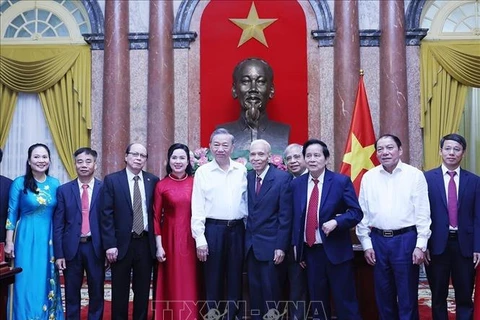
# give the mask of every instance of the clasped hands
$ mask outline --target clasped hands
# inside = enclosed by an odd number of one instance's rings
[[[109,263],[113,263],[117,261],[118,253],[118,249],[115,247],[106,250],[106,256],[107,260]]]

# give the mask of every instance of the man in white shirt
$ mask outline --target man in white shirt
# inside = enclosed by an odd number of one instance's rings
[[[370,265],[374,266],[374,279],[376,300],[379,312],[380,319],[418,319],[418,294],[419,266],[424,260],[427,243],[431,233],[430,228],[431,221],[427,185],[424,175],[420,170],[401,162],[402,148],[399,138],[391,134],[385,134],[378,139],[375,144],[378,158],[381,164],[367,172],[362,179],[359,198],[359,202],[364,214],[364,218],[357,226],[356,233],[363,247],[365,259]]]
[[[196,242],[198,260],[204,263],[205,296],[209,310],[227,308],[220,314],[226,314],[226,319],[234,319],[238,312],[238,303],[242,297],[242,282],[245,228],[244,219],[247,214],[247,183],[245,166],[230,159],[234,146],[234,138],[226,129],[218,128],[212,134],[210,138],[210,149],[215,159],[200,167],[195,174],[192,198],[192,217],[191,222],[192,234]],[[219,305],[219,301],[229,301],[227,306]],[[225,287],[227,292],[223,293]]]

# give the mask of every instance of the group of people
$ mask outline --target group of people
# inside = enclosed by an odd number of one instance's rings
[[[383,135],[374,143],[380,165],[364,174],[358,198],[349,177],[333,172],[327,168],[330,155],[327,145],[321,140],[311,138],[302,145],[292,144],[285,149],[284,157],[289,173],[270,165],[271,145],[264,139],[251,141],[249,155],[253,170],[247,172],[245,166],[231,159],[236,139],[225,128],[218,128],[211,134],[209,147],[213,160],[199,167],[193,176],[189,148],[178,142],[169,147],[166,176],[162,179],[143,170],[149,156],[144,145],[136,143],[130,144],[125,151],[125,169],[103,177],[103,182],[95,178],[97,151],[87,147],[78,149],[74,154],[77,178],[63,185],[49,175],[50,151],[45,144],[34,144],[29,148],[25,175],[11,181],[1,176],[2,215],[8,198],[8,211],[5,224],[5,253],[14,265],[23,269],[9,290],[8,319],[79,319],[82,282],[86,273],[89,293],[88,320],[103,319],[105,267],[110,265],[112,286],[112,320],[129,319],[130,286],[133,291],[133,319],[147,319],[150,308],[154,310],[155,319],[236,319],[247,316],[251,319],[275,319],[288,315],[290,319],[330,319],[334,313],[338,319],[361,319],[355,285],[351,229],[355,228],[368,264],[373,265],[375,294],[380,319],[418,319],[418,295],[419,265],[425,264],[432,295],[432,319],[448,319],[446,298],[451,278],[455,291],[457,319],[473,319],[472,295],[476,268],[480,260],[480,177],[459,167],[466,148],[465,138],[457,134],[446,135],[440,142],[441,166],[425,173],[401,161],[402,142],[392,134]],[[62,307],[59,270],[64,273],[66,315]],[[243,295],[243,270],[248,272],[249,308]],[[154,291],[150,298],[152,275]]]

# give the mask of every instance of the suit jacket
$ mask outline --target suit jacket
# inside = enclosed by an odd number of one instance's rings
[[[8,211],[9,196],[9,192],[11,184],[12,184],[12,180],[4,176],[0,175],[0,242],[5,242],[6,236],[6,228],[5,228]]]
[[[132,203],[127,176],[126,169],[105,176],[103,192],[103,209],[101,215],[101,225],[103,246],[105,250],[116,247],[118,250],[118,260],[122,259],[125,255],[130,243],[133,224],[133,212]],[[145,191],[148,222],[148,234],[152,259],[155,259],[156,248],[155,243],[153,225],[153,194],[155,186],[159,179],[158,177],[150,173],[143,171],[143,175]]]
[[[354,258],[350,232],[350,229],[357,225],[363,219],[363,213],[360,206],[352,183],[349,177],[325,169],[324,180],[320,199],[319,216],[319,224],[320,234],[327,257],[332,264],[339,264]],[[293,228],[293,243],[297,248],[297,261],[304,261],[303,255],[305,231],[305,223],[307,207],[307,198],[309,174],[305,174],[293,180],[292,184],[293,194],[293,215],[294,219]],[[321,225],[331,219],[335,219],[338,225],[327,237],[321,229]]]
[[[460,169],[458,192],[458,238],[461,252],[464,257],[472,257],[474,252],[480,252],[480,177],[466,170]],[[449,229],[449,222],[446,193],[443,175],[441,166],[424,173],[427,181],[432,223],[431,226],[432,233],[428,243],[428,247],[431,253],[435,255],[443,253],[447,245]]]
[[[247,255],[251,247],[256,258],[258,261],[269,261],[273,260],[274,254],[274,250],[280,249],[286,252],[291,242],[291,222],[292,218],[291,195],[290,183],[292,179],[291,174],[271,166],[266,174],[258,196],[255,193],[256,172],[252,170],[247,174],[248,190],[248,213],[245,238],[246,242],[245,252]]]
[[[81,196],[78,181],[75,179],[60,186],[57,190],[57,204],[53,218],[53,238],[55,259],[64,258],[71,261],[77,253],[80,241],[82,221],[82,211]],[[104,252],[101,239],[100,226],[101,195],[102,183],[99,179],[95,179],[90,205],[89,219],[91,236],[95,254],[100,259],[104,259]]]

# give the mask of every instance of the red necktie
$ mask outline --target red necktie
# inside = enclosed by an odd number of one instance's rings
[[[261,185],[261,182],[262,178],[258,176],[257,177],[257,182],[255,192],[256,195],[258,195],[260,191],[262,183]]]
[[[82,192],[81,198],[82,210],[82,222],[81,233],[82,235],[86,235],[90,231],[89,216],[89,209],[88,184],[83,184],[82,187],[83,191]]]
[[[447,171],[450,176],[450,180],[448,186],[448,194],[447,205],[449,218],[449,222],[452,227],[457,227],[458,223],[457,219],[458,217],[457,197],[457,193],[456,184],[454,178],[454,177],[456,173],[455,171]]]
[[[318,179],[313,179],[314,185],[310,198],[308,206],[307,216],[306,229],[306,241],[309,246],[313,246],[316,240],[316,230],[318,226],[318,220],[317,216],[318,204],[319,200]]]

